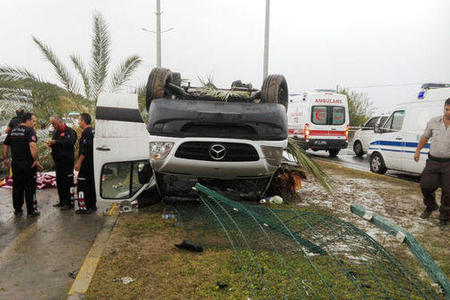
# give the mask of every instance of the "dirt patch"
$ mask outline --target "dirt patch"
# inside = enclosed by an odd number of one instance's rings
[[[309,207],[313,206],[319,209],[327,210],[335,216],[354,224],[374,238],[383,245],[410,264],[409,266],[423,273],[414,262],[410,253],[404,245],[398,243],[394,237],[388,235],[363,219],[354,215],[350,211],[350,204],[359,204],[376,213],[388,219],[411,232],[430,254],[447,276],[450,274],[450,250],[449,246],[450,232],[441,231],[438,226],[439,222],[438,218],[439,214],[435,212],[430,219],[424,220],[419,217],[424,208],[419,183],[407,181],[395,178],[346,168],[333,163],[317,161],[327,172],[333,180],[335,189],[332,195],[328,194],[312,179],[303,182],[303,187],[300,192],[301,201],[296,204],[301,207]],[[440,190],[436,195],[439,203]]]

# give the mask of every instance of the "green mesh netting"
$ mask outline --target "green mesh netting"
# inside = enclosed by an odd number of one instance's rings
[[[241,270],[248,289],[245,293],[252,299],[414,299],[440,299],[431,286],[421,281],[394,256],[372,238],[351,224],[331,216],[315,212],[271,208],[263,205],[233,201],[197,183],[196,188],[202,202],[196,205],[176,205],[176,210],[190,240],[208,247],[233,248],[235,262]]]

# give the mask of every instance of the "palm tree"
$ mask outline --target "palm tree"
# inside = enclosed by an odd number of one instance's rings
[[[111,40],[107,25],[100,13],[95,13],[93,17],[93,33],[91,41],[92,46],[91,53],[91,58],[88,69],[79,55],[71,55],[70,59],[76,72],[81,78],[82,84],[80,85],[73,75],[57,56],[53,50],[46,44],[35,36],[32,36],[33,41],[38,47],[46,59],[52,66],[62,87],[71,95],[76,97],[80,95],[89,100],[89,105],[91,109],[95,107],[99,93],[107,89],[112,92],[115,91],[129,81],[133,73],[142,61],[140,57],[136,55],[128,56],[111,74],[110,70],[111,52]],[[12,67],[5,65],[0,67],[0,80],[20,82],[20,81],[27,80],[35,84],[39,84],[44,82],[41,78],[24,68],[16,67]],[[109,83],[107,87],[108,75],[109,77]]]

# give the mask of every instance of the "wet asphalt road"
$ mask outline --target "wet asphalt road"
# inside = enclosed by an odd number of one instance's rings
[[[337,157],[333,158],[329,157],[328,152],[324,151],[317,151],[307,150],[308,153],[317,158],[332,161],[346,167],[358,170],[370,172],[369,159],[367,155],[363,155],[362,157],[357,157],[353,151],[353,145],[349,144],[348,148],[341,150]],[[386,176],[396,177],[401,179],[416,182],[420,182],[420,176],[408,174],[396,171],[388,170]]]
[[[37,192],[37,199],[41,213],[39,217],[27,219],[25,214],[21,217],[14,217],[13,212],[11,194],[11,190],[0,188],[0,299],[64,299],[73,281],[67,274],[72,271],[77,270],[81,267],[85,257],[104,223],[103,212],[111,205],[98,203],[99,208],[96,214],[84,215],[77,215],[73,211],[62,211],[51,206],[57,202],[57,189],[48,189]]]

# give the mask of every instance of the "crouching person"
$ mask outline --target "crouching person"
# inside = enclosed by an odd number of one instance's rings
[[[75,212],[78,214],[88,214],[93,211],[97,211],[96,202],[96,198],[94,174],[93,153],[93,145],[94,131],[91,125],[92,120],[90,115],[86,113],[82,113],[78,122],[79,126],[83,131],[79,141],[79,158],[75,165],[75,170],[79,171],[78,178],[78,203],[79,209]]]

